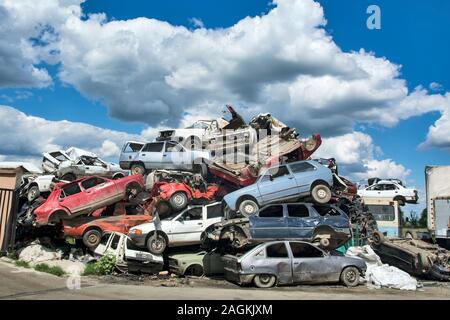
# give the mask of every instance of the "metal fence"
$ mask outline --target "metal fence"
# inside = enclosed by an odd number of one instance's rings
[[[0,189],[0,255],[4,255],[11,250],[14,245],[15,239],[15,234],[17,218],[18,204],[18,196],[17,192],[11,190],[5,189]]]

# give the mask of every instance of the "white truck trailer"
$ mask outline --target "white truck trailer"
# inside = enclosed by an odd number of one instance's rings
[[[425,169],[426,197],[427,215],[428,224],[427,226],[429,230],[435,237],[439,245],[449,248],[450,242],[450,166],[427,166]]]

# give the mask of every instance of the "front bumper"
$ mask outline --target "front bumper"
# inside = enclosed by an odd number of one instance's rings
[[[128,235],[129,237],[135,245],[139,247],[144,248],[146,247],[146,234],[138,235],[130,233]]]

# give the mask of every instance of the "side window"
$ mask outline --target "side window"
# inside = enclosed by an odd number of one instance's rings
[[[197,220],[202,220],[202,209],[201,207],[197,207],[186,211],[183,215],[182,219],[186,221]]]
[[[398,189],[394,184],[385,184],[384,186],[384,190],[386,190],[390,191]]]
[[[78,183],[73,183],[63,187],[61,190],[60,198],[63,198],[71,196],[77,194],[81,192],[81,188],[79,187]]]
[[[82,187],[86,190],[90,189],[105,182],[106,180],[103,179],[98,177],[93,177],[85,180],[81,183]]]
[[[161,143],[149,143],[143,148],[142,152],[161,152],[163,148],[164,144],[165,143],[159,142]]]
[[[328,216],[326,215],[333,216],[340,216],[341,214],[341,212],[336,208],[332,206],[326,205],[314,205],[313,207],[317,212],[319,215],[324,216]]]
[[[110,233],[107,233],[103,235],[100,242],[101,245],[105,245],[105,247],[111,235]]]
[[[260,182],[270,181],[270,177],[272,177],[272,179],[276,179],[287,175],[290,175],[290,173],[287,167],[287,166],[284,165],[282,166],[271,168],[268,170],[266,172],[262,178],[261,178]]]
[[[289,217],[298,217],[300,218],[309,217],[309,209],[304,205],[294,204],[286,206],[288,207],[288,213]]]
[[[222,209],[222,205],[221,204],[217,204],[217,205],[207,207],[207,217],[208,219],[222,217],[223,215]]]
[[[114,234],[114,237],[111,243],[111,248],[115,250],[117,249],[120,238],[120,236],[116,234],[115,236]]]
[[[184,151],[181,145],[171,142],[167,142],[165,148],[165,152],[180,152]]]
[[[306,258],[323,257],[323,252],[317,248],[310,244],[297,242],[290,242],[290,245],[293,255],[294,258]]]
[[[137,152],[141,150],[143,146],[143,144],[133,143],[130,143],[126,144],[123,150],[123,152],[128,153]]]
[[[282,218],[283,216],[283,206],[281,205],[272,205],[260,211],[258,216],[262,218]]]
[[[287,249],[284,243],[278,243],[270,245],[266,248],[266,252],[267,258],[286,258],[290,257],[288,255]]]
[[[289,165],[292,171],[292,172],[296,173],[307,172],[316,170],[316,168],[311,164],[307,162],[301,162],[292,164]]]
[[[50,155],[59,161],[63,161],[70,160],[70,159],[60,152],[52,152],[54,153],[50,153]]]

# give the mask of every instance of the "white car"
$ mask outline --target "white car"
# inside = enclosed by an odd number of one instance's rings
[[[152,254],[162,254],[168,246],[171,247],[201,244],[201,235],[206,228],[215,223],[222,221],[223,217],[222,203],[217,202],[207,205],[191,206],[181,212],[161,221],[154,221],[131,228],[128,235],[137,246],[143,248],[147,248]]]
[[[51,192],[53,183],[60,181],[56,179],[54,175],[44,175],[31,174],[22,176],[23,184],[23,193],[22,195],[26,197],[29,203],[33,202],[36,199],[42,195],[47,195]]]
[[[129,175],[129,171],[121,169],[119,165],[114,163],[108,163],[99,158],[95,153],[72,147],[64,151],[59,150],[42,154],[43,158],[42,167],[45,172],[54,174],[54,175],[63,180],[72,181],[81,177],[95,175],[113,179],[118,179]]]
[[[99,244],[94,250],[94,254],[98,256],[109,254],[115,257],[116,261],[116,267],[121,271],[157,273],[162,270],[164,262],[162,255],[155,255],[141,250],[134,245],[127,235],[116,232],[104,234]]]
[[[366,188],[358,190],[357,193],[360,197],[365,198],[385,198],[393,200],[398,201],[400,205],[404,205],[406,203],[411,203],[415,204],[418,200],[418,194],[417,190],[405,187],[402,183],[397,180],[391,179],[393,180],[380,180]]]

